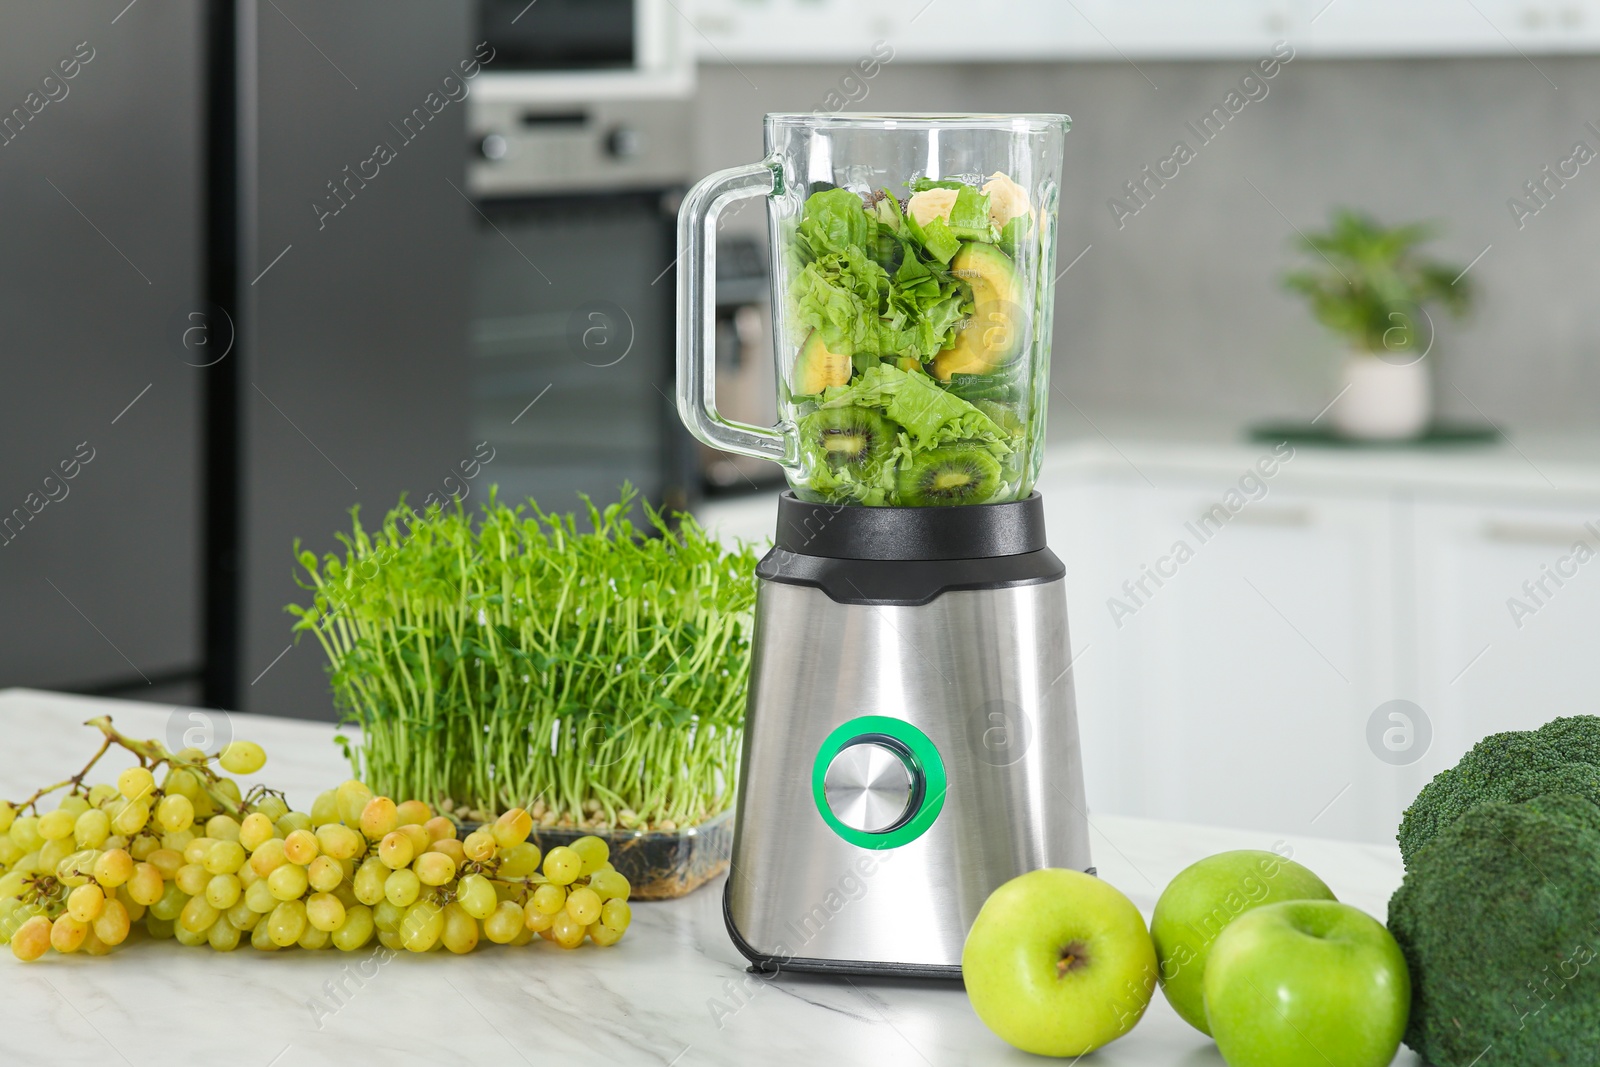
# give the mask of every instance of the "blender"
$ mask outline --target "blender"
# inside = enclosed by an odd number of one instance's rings
[[[678,410],[690,433],[712,448],[780,463],[791,487],[780,497],[773,549],[761,561],[732,861],[722,907],[729,936],[754,968],[958,978],[964,938],[987,896],[1004,881],[1043,866],[1091,870],[1061,561],[1048,549],[1036,480],[1042,458],[1053,302],[1055,228],[1065,115],[768,115],[765,119],[766,159],[705,177],[687,195],[679,216]],[[780,423],[774,428],[740,424],[718,415],[707,335],[713,321],[717,215],[735,200],[759,196],[768,201]]]

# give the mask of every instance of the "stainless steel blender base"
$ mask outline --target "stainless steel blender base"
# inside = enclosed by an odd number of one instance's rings
[[[788,583],[781,576],[761,582],[733,857],[723,905],[727,927],[739,950],[758,968],[958,978],[963,940],[985,899],[1003,881],[1042,866],[1092,870],[1071,672],[1065,600],[1062,579],[942,592],[924,604],[842,603],[815,586]],[[901,792],[900,775],[881,771],[889,757],[901,760],[923,793]],[[885,829],[881,824],[903,794],[907,809]],[[871,804],[858,802],[861,790],[877,789]],[[851,751],[876,745],[872,760]]]

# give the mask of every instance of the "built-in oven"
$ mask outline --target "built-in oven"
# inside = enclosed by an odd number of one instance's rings
[[[697,453],[676,417],[673,395],[676,210],[692,173],[689,114],[692,72],[670,20],[670,6],[648,0],[482,0],[479,33],[495,52],[470,97],[468,187],[474,230],[470,315],[469,416],[477,437],[503,443],[493,465],[503,498],[533,497],[546,509],[571,510],[582,492],[603,503],[628,481],[653,503],[687,508],[702,481]]]

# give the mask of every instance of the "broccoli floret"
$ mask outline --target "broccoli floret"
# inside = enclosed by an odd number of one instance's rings
[[[1556,718],[1535,732],[1543,743],[1552,747],[1568,760],[1600,764],[1600,717],[1589,715]]]
[[[1408,870],[1423,847],[1475,806],[1484,802],[1520,802],[1544,793],[1572,793],[1600,803],[1600,716],[1576,716],[1556,719],[1537,730],[1504,732],[1484,738],[1454,767],[1439,774],[1420,792],[1404,815],[1397,837]]]
[[[1406,956],[1414,998],[1405,1042],[1429,1063],[1444,1067],[1527,1067],[1531,1065],[1593,1065],[1600,1062],[1600,808],[1583,796],[1556,794],[1535,797],[1524,803],[1486,802],[1472,808],[1439,833],[1430,847],[1418,852],[1389,904],[1388,927]]]

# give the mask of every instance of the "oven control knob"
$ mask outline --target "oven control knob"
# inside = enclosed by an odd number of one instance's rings
[[[478,146],[479,154],[484,158],[491,161],[498,161],[503,159],[508,155],[509,145],[505,137],[500,134],[492,133],[483,137]]]
[[[605,149],[608,155],[614,159],[623,160],[636,158],[645,151],[645,135],[638,129],[627,126],[618,126],[611,129],[605,139]]]
[[[919,775],[899,747],[885,739],[862,739],[846,745],[831,760],[824,775],[823,792],[832,814],[847,827],[865,833],[884,833],[902,824],[911,812],[920,787]]]

